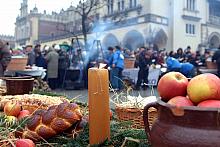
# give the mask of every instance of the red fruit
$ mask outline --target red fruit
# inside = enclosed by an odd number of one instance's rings
[[[159,80],[159,81],[157,89],[158,89],[158,92],[161,97],[162,100],[167,101],[176,96],[186,96],[187,92],[188,79],[182,74],[178,72],[170,72],[166,74]]]
[[[177,96],[173,98],[168,101],[168,104],[174,105],[179,107],[182,106],[194,106],[190,99],[189,99],[186,97],[181,96]]]
[[[33,141],[29,139],[18,139],[16,142],[16,147],[35,147],[35,145]]]
[[[113,113],[111,109],[110,111],[110,121],[112,119],[113,115]]]
[[[211,100],[216,99],[220,100],[220,80],[216,75],[212,74],[208,73],[210,74],[202,74],[195,77],[191,79],[187,87],[187,91],[188,95],[192,102],[197,103],[199,103],[205,100]]]
[[[201,102],[196,106],[201,107],[214,108],[220,108],[220,100],[207,100],[202,102]]]
[[[21,119],[30,115],[30,112],[27,110],[24,110],[20,111],[20,112],[18,116],[18,119]]]
[[[21,107],[19,103],[11,102],[7,102],[5,106],[4,107],[4,113],[9,116],[13,116],[17,117],[19,114],[21,110]]]

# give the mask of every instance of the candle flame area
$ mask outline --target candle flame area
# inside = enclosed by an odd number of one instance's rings
[[[100,63],[99,64],[98,68],[100,69],[104,69],[107,65],[108,64]]]

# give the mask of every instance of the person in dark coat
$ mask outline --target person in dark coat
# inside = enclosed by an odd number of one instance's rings
[[[44,67],[42,68],[47,69],[47,67],[46,60],[42,54],[40,47],[40,45],[36,45],[34,50],[35,54],[35,65],[38,67]]]
[[[6,69],[11,60],[11,54],[9,49],[6,43],[7,42],[5,42],[1,40],[0,41],[0,77],[4,76],[4,72]]]
[[[60,48],[60,50],[58,50],[59,57],[58,64],[58,77],[59,87],[60,89],[62,85],[63,87],[64,78],[66,70],[69,68],[70,64],[70,62],[69,57],[67,53],[64,49]]]
[[[179,48],[177,51],[177,52],[174,57],[175,58],[180,62],[184,62],[185,60],[185,55],[182,48]]]
[[[149,51],[143,50],[139,55],[139,59],[138,64],[139,68],[138,77],[137,84],[136,82],[135,89],[138,90],[139,90],[142,83],[143,81],[145,85],[146,84],[148,83],[148,79],[149,69],[151,62],[151,53]]]
[[[212,62],[214,62],[215,61],[217,65],[217,74],[219,78],[220,76],[220,45],[218,49],[216,52],[215,52],[212,58]]]

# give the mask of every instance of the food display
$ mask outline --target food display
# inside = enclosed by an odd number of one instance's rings
[[[177,96],[173,98],[168,101],[167,103],[172,105],[179,106],[194,106],[194,105],[191,100],[187,97],[181,96]]]
[[[5,95],[7,91],[5,86],[0,86],[0,96],[3,95]]]
[[[37,109],[46,109],[51,106],[55,105],[59,105],[59,104],[64,102],[68,102],[68,99],[67,99],[63,97],[55,97],[43,95],[33,94],[25,94],[27,95],[23,95],[7,96],[0,96],[0,109],[3,110],[3,109],[6,104],[6,103],[11,101],[19,103],[22,107],[23,109],[28,110],[29,110],[30,113],[34,112]]]
[[[34,80],[33,87],[34,92],[35,90],[45,92],[50,92],[51,90],[47,82],[42,80],[43,79],[38,78]]]
[[[205,100],[209,100],[214,99],[220,100],[220,80],[216,75],[212,74],[201,74],[191,79],[187,87],[187,93],[192,102],[193,102],[196,104]]]
[[[58,105],[49,107],[47,110],[40,110],[36,111],[33,115],[31,115],[26,127],[22,133],[22,138],[30,139],[34,141],[37,141],[43,139],[41,138],[46,139],[54,136],[66,130],[78,122],[82,119],[82,114],[78,105],[74,103],[70,103],[66,102],[67,103],[62,103]]]
[[[176,96],[186,96],[187,92],[188,79],[182,74],[178,72],[170,72],[166,74],[159,80],[158,85],[158,92],[161,97],[162,100],[167,101]]]
[[[219,146],[220,144],[219,135],[220,137],[220,127],[219,125],[220,121],[219,117],[220,99],[220,80],[216,75],[208,73],[206,74],[201,74],[194,77],[187,82],[186,81],[187,78],[180,73],[176,72],[172,72],[164,75],[159,83],[158,88],[158,92],[162,98],[154,102],[147,104],[144,109],[143,115],[145,127],[145,132],[149,139],[151,145],[157,147],[177,147],[181,146],[194,147],[206,147]],[[149,124],[148,111],[151,107],[156,108],[159,112],[157,121],[153,124],[151,129]]]
[[[213,108],[220,108],[220,100],[208,100],[200,102],[197,106],[200,107]]]
[[[220,106],[220,80],[216,75],[208,73],[195,76],[188,83],[188,79],[185,76],[178,72],[170,72],[166,74],[160,79],[160,80],[158,84],[158,92],[161,97],[161,100],[168,103],[169,104],[177,106],[196,106],[200,107],[219,108]]]
[[[14,102],[10,101],[6,103],[4,107],[4,113],[9,116],[13,116],[17,117],[19,114],[21,110],[21,107],[19,103],[18,102]]]
[[[16,147],[35,147],[35,145],[33,141],[29,139],[18,139],[16,142]]]

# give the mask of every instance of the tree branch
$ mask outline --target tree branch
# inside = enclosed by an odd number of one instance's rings
[[[73,11],[81,16],[84,14],[79,10],[75,10]]]
[[[95,4],[99,1],[97,0],[91,0],[90,2],[90,6],[88,11],[86,12],[87,16],[91,11],[94,6],[97,6]]]

